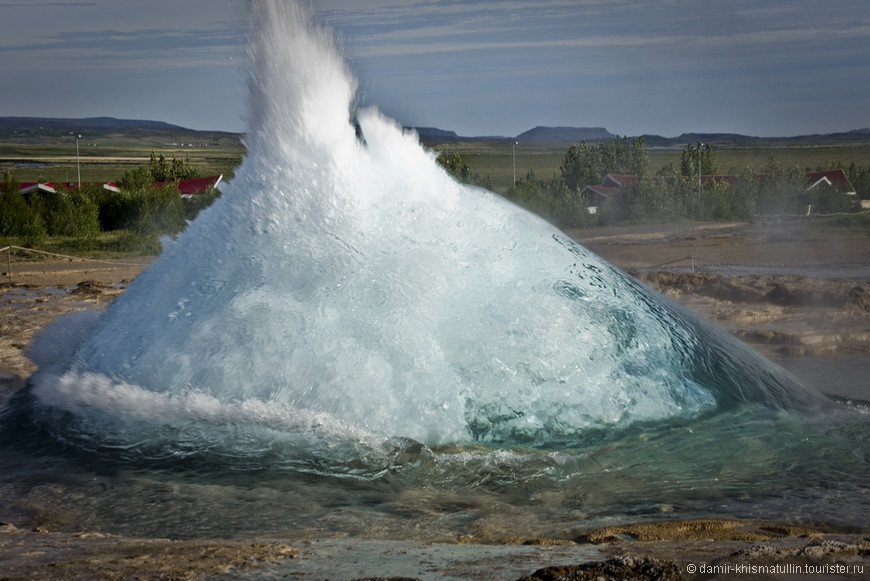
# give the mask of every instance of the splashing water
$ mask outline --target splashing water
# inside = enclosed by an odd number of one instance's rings
[[[526,486],[537,480],[564,482],[640,464],[651,489],[610,490],[598,504],[616,506],[632,495],[687,498],[686,490],[717,479],[732,456],[740,455],[746,466],[727,487],[744,488],[771,464],[791,465],[778,454],[807,455],[793,429],[839,412],[772,364],[599,259],[544,222],[487,191],[462,185],[447,176],[411,134],[373,109],[352,112],[356,86],[329,31],[312,24],[310,16],[294,2],[251,2],[249,154],[219,198],[103,313],[64,318],[30,349],[40,371],[32,379],[30,421],[74,448],[134,461],[199,460],[233,470],[268,469],[371,480],[400,471],[408,483],[475,485],[485,482]],[[857,441],[866,448],[866,429]]]

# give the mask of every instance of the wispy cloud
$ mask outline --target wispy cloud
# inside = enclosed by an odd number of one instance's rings
[[[204,67],[226,64],[229,55],[242,55],[242,37],[233,29],[228,29],[224,26],[213,26],[190,30],[164,29],[67,31],[63,30],[43,33],[24,42],[0,42],[0,54],[14,55],[25,66],[55,68],[61,63],[83,69],[101,69],[141,67],[157,68]]]
[[[585,1],[554,0],[539,2],[516,0],[460,3],[443,1],[395,2],[375,8],[335,9],[326,14],[340,28],[356,56],[371,57],[386,55],[510,49],[681,45],[687,47],[716,49],[775,46],[819,41],[827,43],[868,38],[870,27],[867,20],[855,19],[854,13],[835,10],[827,13],[825,19],[807,19],[801,8],[779,3],[773,6],[738,0],[726,3],[666,2],[670,10],[663,11],[660,3],[637,2],[633,0]]]
[[[401,113],[403,122],[438,124],[470,134],[510,132],[502,124],[507,118],[518,132],[536,124],[611,123],[618,132],[626,114],[640,121],[651,116],[659,123],[692,123],[688,111],[699,102],[717,103],[717,114],[756,110],[803,111],[826,95],[848,95],[861,106],[833,108],[852,125],[868,125],[866,102],[870,99],[870,15],[864,0],[583,0],[309,0],[324,24],[336,29],[369,101]],[[70,94],[82,95],[81,107],[167,107],[172,99],[193,118],[219,103],[194,102],[179,95],[217,86],[244,97],[244,19],[240,0],[149,0],[148,4],[132,0],[0,0],[0,75],[23,82],[55,82],[76,90],[38,96],[47,103],[54,97],[58,109],[69,106]],[[39,111],[34,95],[5,95],[3,106],[18,113]],[[693,119],[706,120],[710,115],[706,108]],[[655,113],[644,111],[646,103],[655,103]]]
[[[73,7],[94,7],[100,5],[96,2],[41,2],[37,0],[29,2],[6,2],[0,3],[0,7],[7,8],[15,8],[22,7],[30,9],[33,8],[60,7],[66,8]]]
[[[760,4],[750,0],[700,3],[683,0],[664,2],[640,2],[635,0],[581,1],[554,0],[539,2],[516,0],[463,3],[440,1],[393,2],[373,9],[347,7],[326,13],[342,31],[349,54],[363,62],[387,62],[394,74],[411,73],[414,67],[456,66],[460,58],[489,78],[507,69],[520,82],[523,75],[541,76],[541,71],[566,74],[615,76],[644,74],[713,75],[718,70],[723,77],[736,70],[800,69],[853,58],[870,50],[870,20],[854,18],[854,11],[831,8],[824,20],[808,17],[808,0]],[[504,58],[513,61],[509,69],[498,65]],[[450,75],[450,70],[433,70],[429,74]]]

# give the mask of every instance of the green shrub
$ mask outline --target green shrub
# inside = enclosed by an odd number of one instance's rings
[[[176,186],[172,184],[157,188],[146,186],[129,191],[125,190],[104,197],[99,208],[99,221],[103,231],[122,230],[133,230],[145,233],[152,233],[156,235],[175,234],[184,229],[186,225],[186,207]]]
[[[194,220],[200,211],[211,205],[220,195],[220,191],[216,188],[210,188],[209,191],[184,198],[182,200],[186,220]]]
[[[137,230],[122,230],[117,232],[111,241],[107,242],[102,245],[102,250],[126,254],[145,255],[158,255],[163,250],[158,236],[153,233],[145,232]]]
[[[533,170],[529,170],[526,176],[520,179],[508,190],[506,197],[514,202],[530,211],[539,215],[558,227],[563,228],[579,228],[593,225],[598,222],[596,216],[589,213],[587,204],[582,200],[577,190],[571,190],[560,176],[556,175],[549,179],[538,178]]]
[[[135,221],[132,225],[137,231],[152,233],[157,235],[170,234],[175,234],[184,229],[186,225],[185,216],[185,208],[179,191],[175,185],[167,185],[160,188],[149,188],[135,191],[131,193],[131,201],[135,211]]]
[[[100,231],[98,207],[89,197],[79,191],[74,192],[59,192],[53,195],[40,197],[35,205],[39,210],[45,223],[47,234],[51,236],[72,236],[87,240],[93,240]]]
[[[23,246],[36,246],[44,240],[47,234],[45,222],[39,211],[30,206],[22,195],[15,193],[2,193],[0,197],[0,236],[17,239]]]
[[[860,203],[855,196],[850,196],[842,193],[832,186],[826,184],[822,184],[804,194],[801,200],[804,206],[812,206],[812,213],[817,214],[824,214],[847,213],[856,212],[860,210]]]

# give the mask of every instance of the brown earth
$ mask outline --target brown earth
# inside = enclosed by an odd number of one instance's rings
[[[870,229],[853,226],[839,226],[796,220],[773,223],[685,224],[605,228],[568,232],[573,238],[592,251],[692,311],[722,327],[791,372],[808,385],[831,395],[870,400],[870,280]]]
[[[166,579],[178,580],[211,578],[217,575],[238,573],[247,570],[273,566],[296,556],[297,550],[283,543],[265,542],[240,542],[174,541],[163,539],[131,539],[97,533],[67,534],[20,530],[8,523],[0,523],[0,579],[33,579],[56,580],[85,579]]]
[[[126,286],[151,260],[133,260],[80,261],[60,260],[33,262],[13,262],[11,270],[7,264],[2,265],[3,271],[0,275],[0,380],[19,382],[34,371],[36,367],[22,354],[35,334],[61,314],[78,310],[102,308],[123,291]]]
[[[445,580],[468,579],[540,581],[618,579],[778,579],[819,578],[823,575],[802,574],[809,567],[839,567],[840,575],[824,575],[825,579],[859,579],[870,565],[870,538],[866,534],[826,532],[765,522],[705,519],[632,524],[593,530],[573,540],[532,539],[521,544],[473,545],[332,538],[286,542],[256,539],[237,541],[201,540],[135,539],[97,533],[72,534],[22,530],[8,523],[0,523],[0,579],[80,579],[84,580],[235,579],[239,578],[360,580],[365,579],[408,579]]]
[[[37,288],[52,287],[61,288],[73,286],[85,281],[91,281],[105,285],[122,285],[130,281],[154,259],[149,257],[117,259],[51,258],[35,261],[27,261],[18,257],[8,263],[5,251],[0,257],[0,283],[8,287],[18,287]]]
[[[836,370],[849,369],[856,381],[845,388],[849,396],[869,399],[866,377],[870,377],[870,277],[837,275],[870,264],[870,232],[796,223],[644,226],[569,232],[572,237],[610,262],[738,336],[782,364],[799,366],[806,362]],[[715,520],[694,520],[627,525],[584,532],[574,540],[531,539],[525,542],[543,550],[532,558],[517,545],[506,546],[507,557],[487,561],[491,578],[559,579],[648,578],[784,579],[790,576],[767,569],[755,569],[754,575],[732,568],[739,564],[796,566],[831,564],[870,569],[870,539],[865,531],[818,531],[762,522]],[[421,555],[419,573],[428,579],[480,578],[479,559],[460,559],[448,545],[438,559],[432,556],[433,546],[411,543],[383,546],[360,540],[343,540],[339,551],[326,540],[310,542],[302,551],[276,541],[176,541],[113,537],[99,533],[68,534],[21,530],[8,523],[0,523],[0,579],[177,579],[232,578],[246,569],[261,568],[286,578],[365,578],[363,569],[354,559],[371,563],[370,571],[392,570],[384,564]],[[35,368],[22,354],[32,337],[60,314],[75,310],[101,308],[117,296],[148,261],[64,262],[14,263],[0,293],[0,406]],[[317,564],[339,560],[341,564],[327,576]],[[754,274],[734,273],[747,266],[762,270]],[[860,578],[853,570],[831,578]],[[534,570],[543,559],[554,566]],[[699,566],[716,568],[704,575]],[[481,545],[478,554],[491,550]]]
[[[567,232],[578,242],[648,285],[722,327],[780,363],[788,358],[866,356],[870,363],[870,231],[797,221],[785,223],[685,224],[603,228]],[[150,262],[147,258],[130,260],[13,262],[10,269],[0,264],[0,371],[27,376],[34,368],[20,353],[37,331],[62,312],[105,305]]]
[[[633,273],[638,279],[719,325],[766,354],[795,355],[840,355],[870,352],[870,284],[852,280],[822,279],[793,275],[750,275],[724,276],[719,274],[654,271],[638,271]]]
[[[755,266],[781,269],[798,267],[809,268],[829,268],[835,266],[867,265],[870,260],[870,231],[862,225],[839,226],[819,221],[784,220],[744,223],[688,223],[597,228],[567,231],[569,236],[624,270],[653,269],[676,266],[689,267],[693,260],[698,267],[714,265],[751,267]]]

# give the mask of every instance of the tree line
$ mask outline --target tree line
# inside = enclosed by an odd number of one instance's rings
[[[688,145],[682,150],[679,164],[671,163],[653,174],[649,168],[649,158],[644,138],[618,138],[590,144],[585,142],[569,146],[558,169],[550,176],[539,176],[532,170],[513,184],[505,194],[507,198],[542,216],[563,229],[637,221],[709,220],[746,220],[757,214],[805,214],[810,206],[815,213],[856,212],[858,199],[870,198],[870,169],[852,164],[846,168],[834,163],[814,170],[844,169],[859,196],[847,196],[826,185],[807,191],[806,171],[796,166],[785,166],[772,157],[761,173],[746,168],[732,181],[708,179],[699,184],[698,173],[709,176],[719,173],[715,152],[709,144]],[[117,182],[119,191],[110,191],[97,184],[87,184],[52,194],[37,190],[20,195],[18,182],[8,170],[3,177],[4,187],[0,194],[0,236],[3,242],[38,248],[49,237],[74,237],[77,249],[86,250],[97,247],[108,251],[155,253],[160,251],[159,236],[176,234],[220,193],[216,190],[183,199],[176,185],[179,180],[200,177],[188,158],[168,160],[164,155],[152,152],[149,163],[128,170]],[[460,181],[492,190],[491,179],[477,173],[457,154],[440,155],[437,162]],[[581,194],[586,185],[599,185],[607,174],[630,175],[634,179],[605,200],[593,200]],[[116,233],[107,243],[103,233]],[[591,203],[597,204],[595,213],[589,212]]]
[[[176,235],[203,208],[210,204],[220,193],[216,190],[188,198],[182,198],[177,186],[179,180],[200,177],[188,158],[167,160],[164,155],[152,152],[149,163],[127,170],[117,182],[119,191],[111,191],[98,184],[82,184],[80,188],[61,187],[56,194],[36,190],[23,194],[19,194],[20,184],[8,170],[3,175],[4,188],[0,195],[0,237],[24,246],[39,247],[50,237],[75,237],[77,249],[88,250],[96,247],[102,233],[113,232],[117,234],[105,249],[126,252],[157,253],[160,249],[159,236]],[[151,186],[156,182],[163,183],[159,188]]]
[[[539,176],[532,170],[513,184],[505,194],[508,199],[542,216],[561,228],[573,228],[629,222],[669,221],[687,219],[722,221],[746,220],[757,214],[805,214],[811,206],[813,213],[855,212],[860,208],[854,196],[844,195],[831,186],[822,185],[807,191],[806,171],[796,166],[785,166],[772,156],[761,173],[747,167],[732,179],[699,179],[699,175],[716,176],[719,170],[715,152],[709,144],[688,145],[682,150],[679,165],[672,162],[654,173],[650,171],[647,147],[644,138],[618,138],[611,140],[570,145],[559,167],[551,176]],[[587,185],[599,186],[608,174],[633,176],[631,180],[611,196],[601,200],[593,200],[581,193]],[[457,153],[449,158],[440,155],[439,163],[460,181],[480,185],[488,181],[472,171]],[[870,196],[870,170],[853,164],[846,168],[833,165],[815,170],[844,169],[861,197]],[[589,212],[594,203],[595,212]]]

